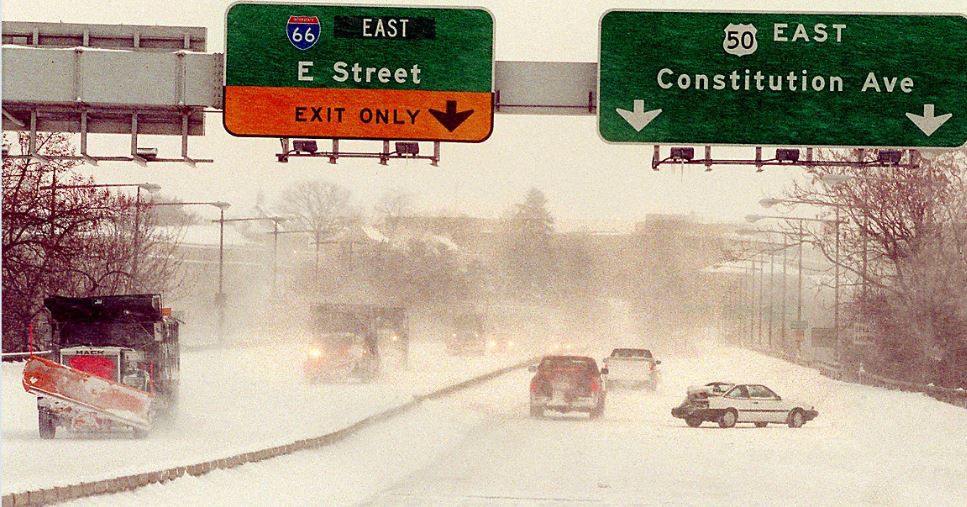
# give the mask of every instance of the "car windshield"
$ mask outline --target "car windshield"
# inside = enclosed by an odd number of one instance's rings
[[[623,348],[621,349],[614,349],[612,353],[612,357],[619,358],[652,358],[651,350],[643,349],[637,349]]]

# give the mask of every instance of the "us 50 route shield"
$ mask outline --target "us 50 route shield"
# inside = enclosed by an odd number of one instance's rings
[[[484,9],[451,8],[360,7],[294,4],[234,3],[227,11],[224,123],[227,131],[236,136],[430,140],[435,141],[480,142],[489,137],[493,126],[493,17]]]
[[[600,21],[600,86],[599,133],[606,141],[628,143],[922,147],[957,147],[967,142],[967,18],[956,15],[890,15],[713,13],[610,11]]]

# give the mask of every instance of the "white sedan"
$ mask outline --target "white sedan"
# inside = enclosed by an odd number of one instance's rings
[[[796,429],[819,415],[813,406],[792,400],[784,399],[766,386],[759,384],[737,384],[720,396],[690,396],[678,407],[672,410],[672,415],[684,419],[689,426],[696,427],[706,421],[717,422],[721,428],[731,428],[737,423],[753,423],[758,427],[765,427],[770,423],[785,424]]]

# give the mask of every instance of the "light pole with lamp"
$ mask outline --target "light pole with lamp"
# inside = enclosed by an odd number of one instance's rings
[[[839,210],[837,206],[835,220],[804,217],[797,217],[777,215],[750,215],[746,216],[746,220],[751,223],[764,219],[772,219],[792,221],[799,221],[800,234],[804,234],[803,222],[809,221],[825,223],[834,222],[836,242],[834,258],[834,339],[837,345],[836,350],[837,356],[840,355],[842,347],[839,338],[839,294],[840,290],[839,269],[840,258],[839,257],[839,228],[841,221],[839,215]],[[801,320],[802,292],[802,285],[801,281],[802,273],[802,241],[800,241],[799,280],[799,288],[797,316],[797,320]]]
[[[780,249],[778,243],[774,243],[776,247],[782,251],[782,276],[783,282],[781,286],[781,314],[780,327],[781,325],[780,335],[783,345],[786,346],[786,309],[788,277],[787,272],[788,263],[787,258],[787,251],[790,246],[794,246],[789,243],[788,237],[793,234],[799,237],[799,241],[800,253],[802,240],[801,233],[792,233],[777,229],[740,229],[736,231],[737,234],[749,236],[757,234],[780,234],[783,238],[783,242]],[[801,285],[802,277],[799,275],[799,292],[801,301]],[[801,305],[800,303],[797,318],[801,321]]]
[[[223,201],[201,201],[197,202],[153,202],[147,203],[151,206],[213,206],[219,209],[220,217],[218,221],[220,225],[219,230],[219,260],[218,291],[215,297],[215,302],[218,313],[217,330],[217,341],[220,346],[223,342],[224,320],[226,296],[223,290],[224,269],[224,211],[232,205]]]
[[[273,225],[273,251],[272,288],[273,296],[277,295],[277,277],[278,255],[278,247],[279,223],[290,219],[285,217],[275,216],[269,217],[247,217],[213,220],[212,223],[217,222],[223,225],[226,222],[230,223],[235,222],[262,221],[272,221]]]

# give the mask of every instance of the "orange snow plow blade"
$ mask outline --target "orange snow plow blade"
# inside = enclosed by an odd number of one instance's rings
[[[144,430],[151,429],[150,410],[153,394],[116,382],[112,381],[33,355],[24,366],[23,385],[27,392],[38,396],[49,397],[69,404],[78,409],[95,413],[102,417]]]

